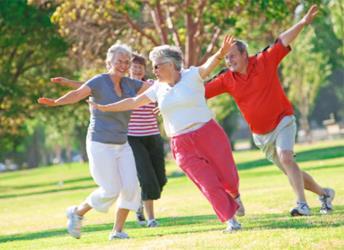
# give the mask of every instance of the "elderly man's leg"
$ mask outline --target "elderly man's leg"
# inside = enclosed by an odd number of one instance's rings
[[[296,162],[294,160],[293,151],[285,150],[284,150],[277,153],[279,161],[284,169],[287,176],[291,185],[292,186],[297,197],[297,201],[300,202],[306,202],[304,190],[304,183],[303,174]]]

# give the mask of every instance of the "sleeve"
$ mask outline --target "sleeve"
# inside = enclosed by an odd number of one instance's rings
[[[99,82],[101,81],[101,77],[103,76],[100,75],[95,75],[97,76],[93,77],[84,83],[84,85],[85,85],[91,89],[91,92],[93,96],[98,90],[99,88]]]
[[[284,46],[281,41],[280,39],[277,39],[274,44],[271,45],[266,48],[261,52],[262,58],[264,58],[267,63],[275,67],[278,67],[279,64],[286,55],[291,51],[291,47],[289,46]],[[259,54],[258,57],[259,59]]]
[[[99,82],[101,76],[99,75],[98,75],[94,77],[85,82],[84,85],[88,86],[91,90],[93,92],[96,88],[97,90],[97,86]]]
[[[160,83],[156,82],[151,86],[144,92],[142,93],[146,96],[153,102],[157,102],[157,96],[156,92],[157,94],[158,84]]]
[[[196,82],[199,84],[203,85],[204,80],[202,78],[200,75],[199,71],[199,67],[193,66],[191,66],[190,69],[190,71],[192,71]]]
[[[133,83],[134,89],[136,94],[137,93],[138,93],[141,88],[143,84],[143,82],[138,80],[134,80]]]
[[[212,80],[205,84],[205,95],[206,99],[209,99],[215,96],[222,94],[226,92],[230,93],[231,92],[230,83],[229,77],[231,76],[229,74],[228,71],[225,73],[223,73],[219,75]]]

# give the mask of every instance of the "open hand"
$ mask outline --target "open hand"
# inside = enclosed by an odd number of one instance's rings
[[[307,13],[302,19],[302,21],[306,24],[310,24],[313,20],[317,14],[318,13],[318,9],[317,4],[316,6],[315,4],[311,6]]]
[[[223,41],[222,45],[220,49],[220,55],[222,58],[229,53],[230,49],[232,49],[235,44],[235,40],[233,36],[229,35],[226,35]]]
[[[57,102],[56,104],[55,99],[48,98],[42,97],[37,100],[39,104],[40,104],[52,107],[53,106],[57,106]]]
[[[153,114],[157,115],[161,115],[160,110],[158,107],[155,107],[153,110]]]
[[[71,81],[69,79],[62,77],[56,77],[49,79],[52,81],[50,82],[56,83],[62,86],[68,86],[66,87],[70,86],[67,84]]]
[[[94,109],[100,110],[100,105],[96,103],[91,100],[86,100],[87,103]]]

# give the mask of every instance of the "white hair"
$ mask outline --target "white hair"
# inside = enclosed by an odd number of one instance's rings
[[[149,54],[149,58],[152,62],[156,62],[157,59],[164,59],[171,60],[174,64],[177,70],[180,71],[183,65],[183,54],[180,48],[176,46],[166,45],[162,45],[160,46],[154,47],[152,51]]]
[[[112,67],[112,63],[114,59],[117,54],[127,54],[131,60],[132,54],[132,48],[125,44],[114,44],[108,49],[106,57],[106,66],[109,71]]]

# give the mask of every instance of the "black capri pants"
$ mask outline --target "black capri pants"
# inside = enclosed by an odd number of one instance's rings
[[[165,167],[164,153],[163,142],[160,133],[156,135],[144,136],[128,136],[128,141],[132,149],[134,155],[137,171],[138,177],[140,184],[142,192],[141,197],[143,201],[148,200],[154,200],[159,199],[164,186],[167,182]]]

